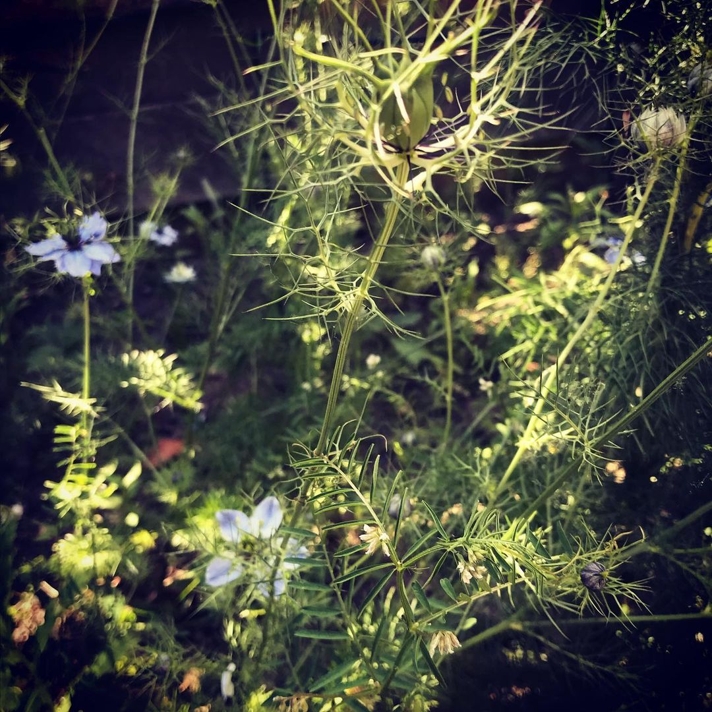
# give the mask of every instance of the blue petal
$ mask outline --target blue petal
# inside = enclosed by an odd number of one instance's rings
[[[56,268],[58,272],[68,274],[74,277],[82,277],[87,273],[92,271],[92,260],[88,257],[80,250],[75,250],[71,251],[67,251],[63,253],[55,259]]]
[[[100,240],[96,242],[90,243],[83,246],[82,252],[91,259],[104,264],[114,263],[120,261],[121,257],[109,243]]]
[[[224,585],[242,576],[243,572],[243,566],[239,563],[233,560],[222,557],[214,557],[209,563],[206,569],[205,580],[208,585],[216,587]]]
[[[229,510],[219,510],[216,514],[216,516],[221,534],[225,540],[236,544],[240,541],[241,533],[252,533],[251,528],[250,521],[246,514],[240,511],[227,509]]]
[[[608,264],[613,264],[617,260],[620,249],[616,247],[611,247],[604,253],[603,258]]]
[[[309,552],[306,546],[300,546],[298,540],[293,538],[290,538],[287,543],[286,550],[286,557],[291,558],[305,559],[309,556]],[[299,567],[298,562],[289,562],[285,561],[283,564],[283,568],[288,571],[293,570]]]
[[[40,258],[39,261],[56,259],[61,253],[67,250],[67,243],[58,233],[49,238],[37,243],[29,245],[24,249],[30,254]]]
[[[286,589],[286,583],[284,577],[281,573],[278,573],[274,581],[274,596],[277,597],[282,595]],[[269,581],[265,581],[255,584],[258,591],[264,598],[269,599],[270,597],[270,585]]]
[[[253,535],[258,538],[267,539],[273,536],[276,532],[281,524],[283,518],[283,514],[279,502],[276,497],[271,496],[264,499],[254,510],[250,518],[250,530]]]
[[[91,241],[103,239],[106,234],[108,223],[98,212],[94,212],[89,218],[85,216],[79,226],[78,231],[81,243],[85,243]]]

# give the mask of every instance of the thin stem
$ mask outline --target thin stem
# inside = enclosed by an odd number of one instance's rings
[[[128,235],[130,239],[134,239],[134,208],[135,186],[135,146],[140,105],[145,71],[148,60],[148,51],[158,9],[160,4],[160,0],[153,0],[139,58],[135,89],[132,108],[130,114],[130,121],[127,151],[127,162],[126,166],[128,227]],[[127,295],[130,306],[133,302],[134,278],[134,269],[132,264],[129,271]],[[130,347],[133,340],[133,309],[129,309],[128,342]]]
[[[86,276],[83,280],[82,284],[83,288],[83,320],[84,324],[83,355],[82,401],[88,402],[90,395],[90,375],[91,377],[90,346],[91,325],[90,316],[90,297],[93,293],[92,282],[91,276]],[[82,453],[82,457],[86,462],[90,455],[91,427],[90,416],[86,409],[82,409],[81,420]]]
[[[441,445],[442,449],[445,449],[449,440],[452,418],[454,367],[453,331],[452,327],[449,294],[446,290],[439,274],[437,274],[437,282],[443,305],[443,313],[447,350],[447,364],[445,393],[446,407],[446,422]]]
[[[681,186],[687,163],[686,161],[690,143],[690,137],[697,120],[697,114],[694,114],[691,119],[683,141],[682,147],[673,187],[669,202],[668,213],[653,267],[646,289],[645,295],[646,301],[650,296],[653,290],[657,285],[661,265],[671,230],[672,224],[674,217],[677,212],[677,207]]]
[[[401,202],[400,193],[394,190],[393,195],[388,207],[383,227],[372,253],[369,258],[369,264],[362,276],[344,327],[338,350],[330,387],[327,404],[319,440],[315,451],[317,455],[322,454],[327,441],[341,387],[342,378],[351,340],[355,330],[364,303],[381,262],[389,241],[394,231]],[[398,168],[396,179],[396,186],[402,189],[408,179],[409,165],[405,160]]]
[[[629,224],[623,243],[606,281],[589,310],[585,318],[562,351],[542,387],[542,393],[535,406],[526,429],[521,439],[520,444],[501,480],[495,492],[495,497],[504,490],[510,478],[524,455],[530,448],[534,434],[540,422],[540,416],[549,394],[553,388],[563,366],[579,341],[585,334],[596,319],[601,308],[611,289],[621,263],[638,225],[659,175],[662,157],[658,156],[652,168],[645,191]]]

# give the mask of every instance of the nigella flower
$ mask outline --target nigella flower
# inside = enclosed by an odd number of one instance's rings
[[[149,236],[149,240],[161,246],[169,247],[175,244],[178,238],[178,232],[169,225],[165,225],[161,230],[154,229]]]
[[[613,236],[605,238],[600,238],[592,242],[591,248],[608,247],[603,255],[603,259],[609,264],[613,264],[617,261],[623,242],[623,238]],[[646,257],[636,250],[632,250],[624,259],[628,264],[632,263],[636,265],[643,265],[646,261]]]
[[[68,243],[61,235],[55,234],[47,239],[24,248],[28,253],[39,258],[38,261],[44,261],[53,260],[57,271],[75,277],[83,277],[87,272],[99,276],[102,264],[110,264],[120,261],[120,257],[113,247],[105,241],[107,226],[107,221],[97,211],[89,217],[84,217],[78,228],[78,240],[72,244]]]
[[[606,581],[606,567],[602,564],[598,562],[591,562],[585,566],[581,571],[580,576],[583,585],[588,589],[596,592],[600,591],[604,588]]]
[[[283,516],[280,504],[276,497],[270,496],[257,505],[249,517],[242,511],[228,509],[217,511],[216,517],[221,535],[228,542],[237,546],[249,542],[261,541],[266,544],[274,538],[282,522]],[[237,556],[215,556],[208,564],[205,577],[206,583],[211,586],[221,586],[252,573],[257,580],[256,588],[267,599],[270,595],[270,585],[276,560],[274,554],[260,558],[253,556],[251,560],[239,556],[239,550]],[[273,590],[275,596],[281,596],[286,588],[284,573],[298,567],[297,563],[284,561],[274,577]],[[309,551],[294,538],[288,538],[285,554],[287,558],[306,558]]]

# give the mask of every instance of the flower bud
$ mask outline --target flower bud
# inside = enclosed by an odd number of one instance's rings
[[[580,577],[583,584],[589,590],[597,592],[602,590],[604,588],[606,580],[606,569],[604,565],[598,562],[592,562],[583,567],[580,573]]]
[[[690,92],[698,94],[700,96],[706,96],[712,93],[712,63],[708,61],[697,65],[693,68],[688,78],[687,87]]]
[[[439,245],[428,245],[421,251],[421,261],[426,268],[433,271],[437,271],[446,263],[446,256],[444,251]]]
[[[657,109],[648,106],[633,124],[631,130],[631,137],[635,140],[644,142],[651,148],[671,147],[682,142],[685,136],[687,128],[685,117],[668,107]]]

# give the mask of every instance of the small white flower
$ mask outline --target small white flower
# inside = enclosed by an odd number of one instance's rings
[[[438,631],[432,636],[429,647],[429,652],[432,657],[436,649],[437,649],[441,655],[446,655],[451,653],[456,649],[461,647],[461,644],[455,634],[449,631]]]
[[[390,557],[388,545],[389,538],[388,534],[379,527],[375,527],[365,524],[364,527],[364,533],[359,538],[364,542],[369,544],[366,553],[368,555],[372,555],[378,548],[380,546],[384,555]]]
[[[196,277],[196,272],[193,267],[182,262],[177,262],[169,272],[164,275],[165,281],[170,283],[181,284],[194,281]]]
[[[161,246],[169,247],[175,244],[178,238],[178,232],[169,225],[165,225],[161,230],[153,230],[149,236],[149,240]]]
[[[489,397],[494,386],[493,381],[481,377],[479,380],[479,387],[480,391],[484,392]]]
[[[657,109],[648,106],[634,122],[631,128],[631,137],[635,140],[644,142],[651,148],[671,147],[681,143],[685,136],[687,129],[686,119],[673,109],[668,107]]]
[[[369,370],[373,370],[380,364],[381,360],[381,356],[376,354],[370,354],[366,359],[366,365]]]
[[[468,585],[473,578],[477,580],[483,579],[486,574],[488,573],[486,567],[481,565],[477,565],[461,560],[457,563],[457,569],[460,574],[461,579],[464,584]]]

